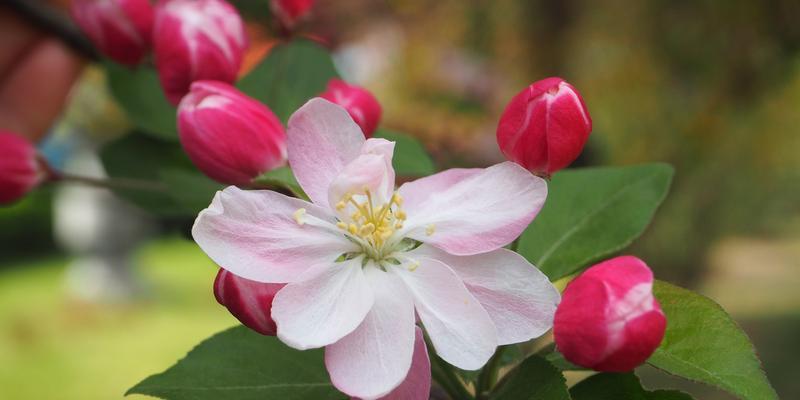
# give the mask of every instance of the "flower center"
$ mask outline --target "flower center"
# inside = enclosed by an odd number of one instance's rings
[[[348,213],[350,223],[342,220],[337,223],[337,227],[358,243],[369,257],[379,262],[392,251],[393,236],[396,231],[402,229],[407,214],[401,209],[403,198],[397,193],[393,193],[389,201],[382,204],[374,204],[374,197],[370,191],[365,188],[362,194],[346,193],[336,205],[337,212]]]

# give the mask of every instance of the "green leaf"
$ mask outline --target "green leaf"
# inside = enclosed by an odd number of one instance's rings
[[[307,40],[294,40],[276,46],[263,61],[237,84],[242,91],[268,105],[271,109],[282,121],[286,122],[292,113],[306,102],[324,91],[330,79],[339,77],[329,52],[315,43]]]
[[[169,169],[159,173],[161,180],[168,188],[170,196],[187,212],[193,215],[198,213],[209,206],[216,192],[223,189],[224,185],[216,182],[195,170]]]
[[[491,394],[489,398],[493,400],[515,400],[519,399],[538,400],[569,400],[570,398],[564,377],[559,370],[542,357],[536,356],[530,356],[508,373]]]
[[[188,169],[193,168],[190,162],[183,152],[179,145],[162,141],[140,133],[134,132],[103,147],[100,155],[107,173],[111,179],[133,179],[155,183],[160,186],[160,190],[143,190],[121,187],[114,187],[115,193],[138,206],[152,213],[163,216],[177,216],[189,214],[170,192],[169,187],[160,182],[162,170],[181,168]]]
[[[546,360],[553,364],[557,368],[562,371],[584,371],[589,369],[574,364],[569,361],[558,351],[553,351],[545,356]]]
[[[176,117],[176,109],[166,99],[161,88],[156,71],[152,68],[145,67],[131,68],[111,62],[104,63],[111,92],[122,107],[131,120],[141,131],[159,138],[174,141],[178,141]]]
[[[521,236],[518,251],[553,280],[569,275],[626,247],[644,231],[667,193],[674,169],[665,164],[648,164],[628,167],[608,167],[567,170],[557,173],[550,183],[548,197],[541,212]]]
[[[434,165],[430,157],[420,142],[415,138],[411,136],[391,131],[381,129],[376,132],[374,137],[379,138],[383,138],[395,142],[395,150],[393,158],[393,166],[398,176],[405,177],[417,177],[426,176],[434,173],[435,169]]]
[[[202,342],[183,359],[162,373],[149,377],[128,390],[127,394],[144,394],[168,400],[212,400],[225,399],[248,400],[276,399],[287,400],[314,399],[345,399],[344,395],[336,391],[331,384],[323,362],[323,353],[322,349],[298,351],[285,346],[276,338],[259,335],[244,327],[240,326],[219,333]]]
[[[667,317],[668,324],[665,337],[660,346],[648,361],[653,366],[672,374],[719,387],[743,399],[763,400],[778,399],[777,394],[768,382],[750,341],[746,335],[720,306],[706,297],[664,282],[657,281],[654,287],[654,293]]]
[[[253,182],[256,187],[260,186],[264,186],[268,188],[272,188],[277,187],[284,188],[296,196],[303,199],[308,199],[308,197],[302,189],[289,167],[282,167],[267,172],[254,179]]]
[[[671,390],[664,390],[648,391],[644,389],[636,376],[632,373],[601,373],[588,378],[574,386],[570,391],[573,400],[688,400],[692,400],[691,396],[683,392]]]

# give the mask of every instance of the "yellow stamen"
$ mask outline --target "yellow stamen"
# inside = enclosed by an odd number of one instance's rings
[[[421,264],[417,261],[413,261],[407,268],[409,272],[414,272],[420,265]]]

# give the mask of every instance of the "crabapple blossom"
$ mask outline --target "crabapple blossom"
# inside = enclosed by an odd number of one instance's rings
[[[149,52],[151,47],[151,33],[153,25],[154,15],[153,7],[148,0],[74,0],[71,4],[71,15],[81,29],[101,52],[113,60],[125,65],[138,65]]]
[[[642,260],[631,256],[621,256],[600,263],[590,268],[569,284],[563,294],[563,299],[555,315],[554,334],[557,347],[567,360],[578,365],[600,371],[615,372],[629,371],[646,361],[659,345],[665,333],[666,318],[652,292],[653,273]]]
[[[359,125],[364,134],[367,138],[371,137],[377,127],[381,117],[382,111],[380,104],[377,100],[370,92],[363,88],[355,85],[351,85],[344,81],[337,79],[331,79],[327,85],[326,91],[321,94],[320,97],[339,105],[346,109],[355,122]]]
[[[155,24],[153,34],[155,59],[160,81],[167,98],[173,104],[177,104],[188,91],[192,82],[200,80],[214,80],[232,83],[236,80],[248,42],[242,19],[235,8],[224,0],[162,0],[156,5]]]
[[[260,282],[286,284],[275,296],[271,311],[279,339],[298,350],[325,347],[325,363],[334,385],[347,395],[370,400],[388,395],[418,371],[412,369],[417,315],[440,358],[461,369],[474,370],[483,366],[499,345],[521,342],[540,336],[550,328],[560,296],[547,277],[517,253],[501,248],[516,239],[541,209],[548,192],[545,181],[510,161],[482,169],[452,169],[395,187],[395,173],[392,166],[394,143],[383,139],[365,139],[358,126],[343,108],[319,97],[309,101],[290,118],[287,134],[289,164],[311,202],[270,191],[245,191],[233,186],[217,193],[210,206],[199,214],[192,231],[195,241],[214,261],[240,277]]]
[[[199,81],[191,84],[191,91],[183,98],[178,108],[178,128],[181,144],[195,165],[208,176],[222,183],[246,185],[263,173],[285,164],[286,160],[286,136],[281,122],[267,106],[241,92],[227,83],[212,81]]]
[[[4,205],[12,203],[20,199],[42,182],[46,174],[38,159],[38,154],[34,145],[22,136],[9,132],[0,130],[0,204]]]
[[[502,152],[509,159],[521,165],[532,172],[544,176],[548,176],[572,163],[580,154],[592,129],[592,122],[583,100],[575,88],[560,78],[553,77],[535,82],[523,90],[510,101],[502,115],[497,128],[497,141]]]

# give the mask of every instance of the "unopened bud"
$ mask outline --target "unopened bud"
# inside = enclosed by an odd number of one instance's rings
[[[568,285],[555,314],[554,327],[555,342],[559,351],[572,363],[599,371],[618,372],[630,371],[646,361],[659,345],[665,333],[666,318],[652,292],[653,274],[646,264],[638,258],[630,256],[621,256],[600,263],[588,269]]]
[[[36,149],[28,140],[14,133],[0,131],[0,205],[10,204],[20,199],[42,182],[46,175],[39,161]]]
[[[154,15],[153,8],[148,0],[73,0],[71,4],[71,15],[76,23],[102,53],[116,62],[127,65],[138,65],[150,51],[151,45],[151,33],[153,25]]]
[[[247,44],[247,38],[242,20],[235,8],[223,0],[162,0],[156,7],[155,25],[153,35],[156,64],[161,84],[169,101],[176,105],[188,91],[192,82],[202,80],[213,80],[232,83],[236,80]]]
[[[195,165],[208,176],[222,183],[241,185],[246,185],[263,173],[286,164],[286,136],[283,127],[278,119],[265,105],[247,96],[229,84],[211,81],[200,81],[192,84],[190,93],[185,96],[178,107],[178,127],[181,144]]]
[[[263,283],[244,279],[222,268],[218,272],[214,285],[214,294],[217,301],[228,309],[230,313],[244,325],[253,330],[264,335],[275,336],[277,331],[276,325],[271,316],[271,309],[273,300],[278,291],[283,288],[286,284]]]
[[[319,96],[344,108],[355,122],[360,126],[366,138],[370,138],[377,127],[381,117],[382,109],[376,98],[370,92],[363,88],[355,85],[351,85],[339,79],[331,79],[328,83],[326,90]]]
[[[539,175],[548,176],[572,163],[581,153],[591,131],[592,122],[583,100],[577,90],[568,83],[559,78],[548,78],[532,84],[517,95],[510,101],[500,119],[496,134],[499,147],[508,159],[521,165],[530,171]]]

